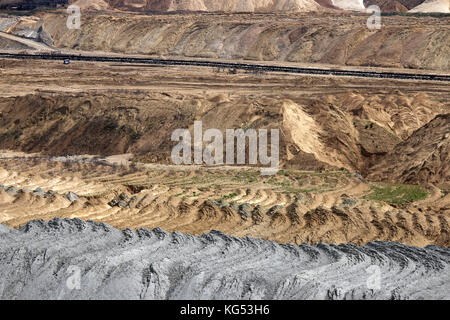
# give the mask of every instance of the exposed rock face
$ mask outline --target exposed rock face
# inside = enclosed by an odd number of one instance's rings
[[[404,6],[408,8],[409,9],[411,9],[423,3],[426,0],[396,0],[399,2]]]
[[[425,1],[423,0],[364,0],[364,4],[366,8],[371,5],[378,5],[383,12],[405,12],[423,3]]]
[[[373,179],[378,179],[389,178],[400,182],[415,183],[419,183],[450,184],[450,114],[437,115],[438,116],[427,124],[413,133],[410,137],[398,145],[389,153],[384,157],[382,161],[371,169],[372,174],[369,177]]]
[[[450,299],[450,249],[430,246],[423,249],[392,243],[375,242],[362,247],[350,245],[334,245],[302,246],[282,245],[263,240],[231,237],[217,231],[212,231],[199,237],[177,233],[170,234],[160,229],[149,230],[145,229],[120,231],[105,224],[65,219],[57,219],[47,222],[33,220],[19,230],[12,230],[0,225],[0,298],[8,299],[218,299]]]
[[[71,191],[69,191],[65,196],[66,199],[72,202],[73,202],[79,199],[78,195]]]
[[[17,8],[23,10],[30,10],[39,7],[56,7],[71,4],[77,5],[84,9],[103,10],[108,9],[128,11],[151,12],[192,11],[207,11],[212,12],[216,11],[231,12],[282,12],[291,11],[296,12],[315,11],[319,11],[323,8],[363,11],[369,5],[374,4],[379,5],[384,12],[403,11],[415,8],[412,12],[448,12],[448,0],[337,0],[229,0],[225,1],[215,0],[142,0],[138,1],[120,0],[0,0],[0,8]]]
[[[23,10],[31,10],[40,7],[55,7],[62,6],[67,4],[69,0],[0,0],[0,8],[17,8]]]
[[[176,11],[215,11],[238,12],[261,12],[284,11],[301,11],[320,10],[321,6],[313,0],[229,0],[225,1],[219,0],[145,0],[138,1],[118,0],[92,0],[90,1],[82,0],[0,0],[0,7],[25,9],[26,10],[33,9],[40,6],[51,7],[55,7],[69,3],[77,5],[83,8],[100,9],[107,9],[105,8],[133,11],[157,11],[161,12]]]
[[[82,31],[72,32],[66,26],[66,18],[61,15],[48,14],[43,17],[45,30],[50,34],[55,46],[60,48],[115,52],[234,60],[238,59],[268,61],[281,61],[343,65],[421,68],[425,69],[448,70],[450,60],[448,46],[449,31],[443,19],[436,19],[420,25],[405,17],[383,17],[383,28],[374,32],[366,27],[367,16],[334,17],[329,15],[318,20],[305,17],[286,18],[280,17],[275,22],[272,16],[264,17],[243,14],[232,18],[222,15],[212,17],[207,15],[139,16],[114,18],[108,15],[88,14],[83,15]]]
[[[50,34],[41,26],[38,31],[38,41],[39,41],[49,46],[53,46],[53,40]]]
[[[13,149],[29,152],[39,151],[53,155],[80,154],[99,154],[106,155],[128,153],[147,153],[158,157],[150,162],[171,163],[170,152],[175,143],[170,142],[170,136],[175,128],[191,128],[194,118],[203,120],[204,128],[217,128],[223,131],[228,128],[239,128],[245,121],[255,128],[262,128],[269,125],[282,130],[284,134],[280,139],[280,161],[290,168],[312,169],[330,166],[363,172],[368,168],[367,158],[375,158],[388,152],[400,141],[444,111],[447,105],[426,94],[407,96],[399,93],[397,98],[392,91],[387,93],[341,94],[333,96],[315,94],[314,98],[303,96],[296,101],[284,99],[255,97],[250,100],[244,94],[219,103],[198,96],[187,94],[183,96],[183,100],[155,93],[149,95],[123,94],[112,96],[102,93],[95,96],[87,94],[40,94],[0,99],[0,148]]]
[[[16,25],[20,20],[20,18],[16,17],[6,16],[8,17],[0,17],[0,31],[5,32],[7,32],[10,27]]]
[[[173,11],[214,11],[237,12],[262,12],[285,11],[303,11],[318,10],[322,7],[313,0],[229,0],[225,1],[219,0],[184,0],[180,1],[170,0],[147,0],[136,2],[132,2],[124,0],[106,0],[110,8],[133,11],[158,11],[162,12]]]
[[[380,8],[382,12],[407,12],[408,8],[403,5],[400,1],[392,0],[364,0],[364,4],[367,8],[368,7],[372,5],[376,5]]]
[[[41,7],[57,7],[72,4],[76,5],[83,9],[104,10],[109,9],[127,11],[151,12],[194,11],[223,12],[297,12],[320,11],[324,8],[363,11],[367,7],[374,4],[379,6],[385,12],[404,12],[413,8],[412,12],[449,12],[448,4],[448,0],[337,0],[229,0],[225,1],[215,0],[144,0],[137,1],[119,0],[0,0],[0,8],[16,8],[20,10],[29,10]]]

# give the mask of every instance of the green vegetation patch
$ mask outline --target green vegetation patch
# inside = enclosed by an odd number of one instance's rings
[[[225,195],[221,198],[216,200],[217,202],[229,200],[234,198],[238,196],[238,194],[236,193],[231,193],[227,195]]]
[[[241,171],[233,177],[233,181],[243,182],[247,181],[248,183],[255,182],[260,175],[260,173],[261,172],[252,170],[254,171],[247,170],[249,171]]]
[[[280,180],[273,178],[271,178],[267,180],[266,183],[276,186],[285,187],[290,187],[292,184],[292,182],[288,180],[284,179],[280,181]]]
[[[399,204],[408,203],[424,199],[428,196],[428,192],[421,186],[400,184],[381,184],[376,186],[372,186],[371,189],[372,192],[364,197],[364,199],[367,199],[379,201],[383,201],[389,204]]]

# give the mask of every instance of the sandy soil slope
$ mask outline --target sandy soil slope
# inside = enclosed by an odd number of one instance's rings
[[[83,10],[89,9],[92,10],[105,10],[110,8],[108,1],[102,0],[72,0],[68,2],[72,5],[75,5],[79,7]]]
[[[138,11],[212,11],[239,12],[259,12],[296,11],[305,11],[320,10],[321,6],[317,4],[314,0],[230,0],[226,1],[214,0],[183,0],[179,1],[167,0],[158,1],[154,0],[148,0],[142,1],[138,4],[131,4],[127,1],[119,0],[107,0],[111,8]]]
[[[398,145],[380,161],[380,163],[371,168],[371,178],[378,179],[389,177],[394,180],[401,182],[417,183],[450,184],[450,114],[439,115],[423,127],[414,132],[410,137]]]
[[[371,5],[378,5],[382,11],[383,12],[407,12],[407,11],[416,7],[422,4],[425,0],[364,0],[364,4],[366,8]]]
[[[0,59],[0,149],[0,174],[0,298],[121,298],[160,299],[182,298],[257,299],[449,299],[450,226],[449,137],[450,86],[445,82],[352,78],[184,66],[161,66],[117,63]],[[56,12],[16,19],[0,16],[0,29],[9,34],[0,38],[0,47],[21,50],[28,41],[53,45],[73,53],[76,48],[107,55],[124,52],[229,60],[250,59],[277,65],[298,60],[297,66],[357,65],[431,69],[410,72],[449,73],[449,23],[444,17],[385,17],[382,30],[367,31],[365,15],[345,12],[314,14],[273,13],[233,14],[126,14],[117,11],[83,13],[83,29],[66,31],[65,14]],[[194,120],[202,120],[204,129],[280,129],[280,171],[274,176],[262,176],[258,167],[173,165],[169,157],[174,144],[170,136],[175,129],[186,128],[192,132]],[[70,291],[65,283],[73,266],[82,272],[81,291]],[[211,0],[176,2],[181,5],[217,5]],[[373,271],[381,276],[380,287],[371,288]],[[151,2],[167,12],[175,2]],[[134,6],[137,11],[144,9],[127,1],[113,1],[119,6]],[[343,6],[363,1],[339,1]],[[18,42],[12,35],[27,38]],[[293,1],[278,1],[287,5]]]
[[[208,12],[296,12],[323,11],[325,8],[339,10],[345,10],[364,11],[365,7],[374,4],[379,5],[382,10],[386,12],[401,12],[418,7],[415,12],[448,12],[448,8],[445,5],[447,0],[331,0],[229,0],[225,1],[213,0],[141,0],[137,1],[119,0],[52,0],[49,5],[55,7],[57,3],[61,6],[72,4],[79,6],[83,10],[100,10],[121,11],[144,12],[205,11]],[[49,1],[31,0],[0,0],[0,6],[10,5],[31,4],[30,8],[48,5]]]
[[[49,51],[53,50],[43,43],[11,35],[12,34],[5,33],[0,31],[0,36],[1,40],[4,44],[2,45],[0,42],[0,46],[4,49],[19,49],[17,50],[25,49],[38,50],[42,52]],[[10,43],[10,45],[9,46],[4,43]]]
[[[450,279],[450,250],[433,246],[422,249],[395,243],[375,242],[362,247],[348,245],[288,246],[251,238],[235,238],[216,231],[197,237],[176,232],[171,234],[160,229],[150,230],[145,229],[120,231],[107,225],[77,220],[64,220],[58,219],[50,222],[32,221],[18,231],[8,229],[0,225],[0,298],[5,299],[242,299],[246,300],[271,299],[449,299]],[[80,290],[71,290],[67,283],[72,284],[69,278],[76,271],[80,271]]]
[[[323,7],[326,8],[338,10],[340,8],[335,7],[332,0],[314,0]]]
[[[370,6],[371,5],[376,5],[380,8],[382,12],[407,12],[408,8],[401,3],[400,1],[386,0],[364,0],[364,4],[366,8]]]
[[[366,17],[333,18],[326,16],[313,19],[302,17],[291,19],[278,19],[275,24],[272,17],[239,17],[235,19],[216,17],[186,17],[182,19],[178,17],[162,17],[158,19],[143,17],[112,19],[108,16],[94,15],[84,17],[82,30],[75,32],[68,32],[62,16],[44,16],[44,26],[57,47],[130,53],[155,54],[213,58],[326,63],[342,65],[356,65],[423,68],[448,70],[450,61],[448,44],[449,32],[448,24],[443,20],[430,21],[422,26],[415,21],[396,17],[385,18],[385,27],[373,33],[366,26]]]
[[[365,6],[364,5],[363,0],[332,0],[333,5],[341,9],[348,10],[362,11],[365,10]]]
[[[395,241],[423,247],[431,243],[447,247],[450,243],[449,229],[450,212],[448,192],[442,193],[436,188],[429,189],[429,197],[420,201],[397,204],[367,199],[372,187],[380,185],[362,180],[360,176],[343,171],[312,172],[291,170],[282,171],[275,176],[263,177],[257,169],[189,167],[158,165],[112,165],[99,158],[89,161],[80,157],[52,159],[34,156],[6,158],[2,155],[0,176],[3,186],[0,186],[0,222],[12,227],[19,227],[34,219],[50,220],[56,217],[75,218],[104,222],[121,229],[155,228],[160,227],[169,231],[179,231],[197,235],[215,229],[232,235],[257,237],[284,243],[351,243],[360,245],[374,240]],[[68,199],[68,192],[74,192],[79,199]]]
[[[444,83],[335,78],[278,74],[258,74],[191,67],[155,67],[73,62],[68,66],[58,62],[4,60],[1,69],[0,103],[1,143],[4,148],[58,155],[91,153],[107,155],[132,153],[137,165],[111,166],[102,162],[88,163],[79,160],[56,162],[45,158],[25,159],[6,159],[1,162],[1,222],[13,227],[18,227],[33,219],[51,220],[55,217],[80,218],[106,222],[117,228],[161,227],[197,235],[215,229],[237,236],[249,235],[285,243],[352,243],[360,245],[375,240],[398,241],[417,246],[433,244],[449,247],[449,195],[445,185],[432,186],[424,183],[429,193],[426,199],[401,204],[368,199],[374,187],[397,187],[388,182],[396,176],[383,176],[381,185],[363,179],[356,171],[364,174],[402,141],[407,142],[433,123],[433,118],[449,109],[449,86]],[[258,169],[178,167],[166,166],[171,148],[170,135],[174,128],[191,128],[194,119],[203,119],[205,128],[247,128],[278,127],[283,131],[281,157],[284,170],[274,177],[261,177]],[[435,146],[434,134],[424,134],[420,145]],[[71,202],[66,196],[70,190],[80,198]],[[409,166],[399,158],[396,167]]]
[[[360,66],[376,66],[449,70],[450,50],[447,40],[450,36],[448,20],[430,17],[383,17],[383,27],[379,30],[371,30],[366,27],[367,17],[363,15],[299,14],[281,14],[275,21],[272,14],[236,14],[232,15],[216,14],[201,15],[197,14],[171,15],[99,14],[101,13],[83,13],[83,22],[80,30],[69,30],[66,26],[67,19],[64,14],[41,14],[33,26],[28,19],[8,28],[10,33],[19,34],[26,31],[45,39],[46,43],[64,49],[69,49],[158,55],[224,59],[231,60],[239,59],[265,61],[280,61]]]
[[[31,50],[35,49],[23,43],[15,41],[5,37],[2,37],[0,33],[0,46],[2,49],[11,50]]]
[[[38,151],[54,155],[79,154],[111,154],[134,153],[139,161],[169,163],[171,149],[176,144],[169,139],[176,128],[192,128],[194,119],[202,120],[205,128],[217,128],[221,130],[228,128],[279,128],[282,133],[280,137],[280,159],[283,167],[306,170],[316,170],[342,167],[365,174],[370,166],[418,129],[449,108],[449,87],[444,83],[437,83],[315,77],[273,74],[255,74],[200,68],[130,66],[74,62],[68,67],[59,62],[28,61],[25,65],[20,61],[9,60],[1,70],[0,127],[0,148],[31,152]],[[301,126],[296,125],[296,121],[301,121]],[[315,134],[309,134],[311,128]]]
[[[54,0],[51,2],[66,5],[67,3],[77,5],[83,9],[106,10],[104,9],[129,11],[150,12],[196,11],[201,11],[214,12],[218,11],[227,12],[269,12],[302,11],[322,10],[321,6],[313,0],[228,0],[224,1],[218,0],[140,0],[136,1],[122,0]],[[13,3],[17,4],[24,3],[35,3],[39,6],[45,6],[50,1],[12,0],[0,0],[0,6]]]
[[[410,12],[440,12],[449,13],[450,11],[450,1],[448,0],[426,0],[420,5],[410,10]]]

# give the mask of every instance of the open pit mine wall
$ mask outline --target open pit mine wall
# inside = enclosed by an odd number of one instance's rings
[[[184,0],[180,1],[168,0],[144,0],[138,1],[116,0],[80,0],[0,0],[0,8],[13,8],[21,10],[31,10],[40,7],[52,8],[64,6],[68,4],[73,4],[78,5],[83,8],[106,8],[130,11],[153,12],[192,11],[214,11],[237,12],[261,12],[284,11],[303,11],[320,10],[321,6],[314,0],[211,0]]]
[[[88,51],[103,51],[120,53],[187,57],[232,60],[281,61],[340,65],[398,67],[430,69],[445,71],[449,69],[450,54],[447,46],[450,31],[439,24],[413,28],[407,27],[400,33],[398,25],[386,24],[382,29],[375,31],[368,29],[364,20],[357,23],[352,20],[344,21],[340,24],[336,19],[326,24],[310,24],[302,19],[292,22],[280,22],[275,25],[270,19],[264,21],[250,20],[244,23],[219,17],[213,20],[206,16],[189,20],[167,17],[156,19],[146,16],[112,19],[107,15],[89,15],[83,16],[82,30],[67,30],[66,19],[63,15],[47,14],[42,19],[42,27],[53,46],[63,49],[76,49]]]
[[[375,242],[364,246],[319,244],[315,246],[305,245],[282,245],[265,240],[231,237],[217,231],[212,231],[199,237],[178,233],[168,233],[160,229],[118,230],[103,223],[87,222],[76,219],[56,219],[49,222],[32,221],[18,230],[0,225],[0,299],[239,299],[450,299],[450,249],[430,245],[425,248],[411,247],[397,243]]]
[[[11,9],[28,10],[32,10],[38,8],[38,7],[53,8],[65,6],[69,3],[69,0],[0,0],[0,9]]]

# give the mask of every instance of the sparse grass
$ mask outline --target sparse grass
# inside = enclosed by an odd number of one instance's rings
[[[242,171],[235,175],[232,180],[234,181],[251,183],[257,181],[257,177],[260,176],[260,172],[258,171]]]
[[[231,193],[227,195],[226,195],[221,198],[216,200],[218,202],[222,201],[229,200],[236,197],[239,194],[235,193]]]
[[[289,170],[280,170],[278,173],[278,175],[282,175],[288,177],[291,175],[294,175],[294,172]]]
[[[270,179],[265,182],[267,183],[276,186],[286,187],[290,187],[292,184],[292,182],[288,180],[279,181],[274,178],[270,178]]]
[[[237,193],[233,193],[226,195],[222,197],[223,200],[227,200],[233,198],[237,196]]]
[[[372,192],[364,197],[366,199],[385,202],[389,204],[399,204],[408,203],[420,200],[425,198],[428,196],[428,192],[423,188],[419,186],[414,185],[396,184],[382,184],[370,187]]]
[[[180,194],[175,195],[175,197],[179,197],[179,196],[183,195],[181,199],[184,201],[185,200],[189,198],[195,198],[200,196],[201,194],[202,193],[198,193],[194,191],[194,192],[191,193],[193,194],[184,194],[184,192],[182,193],[178,193]]]

